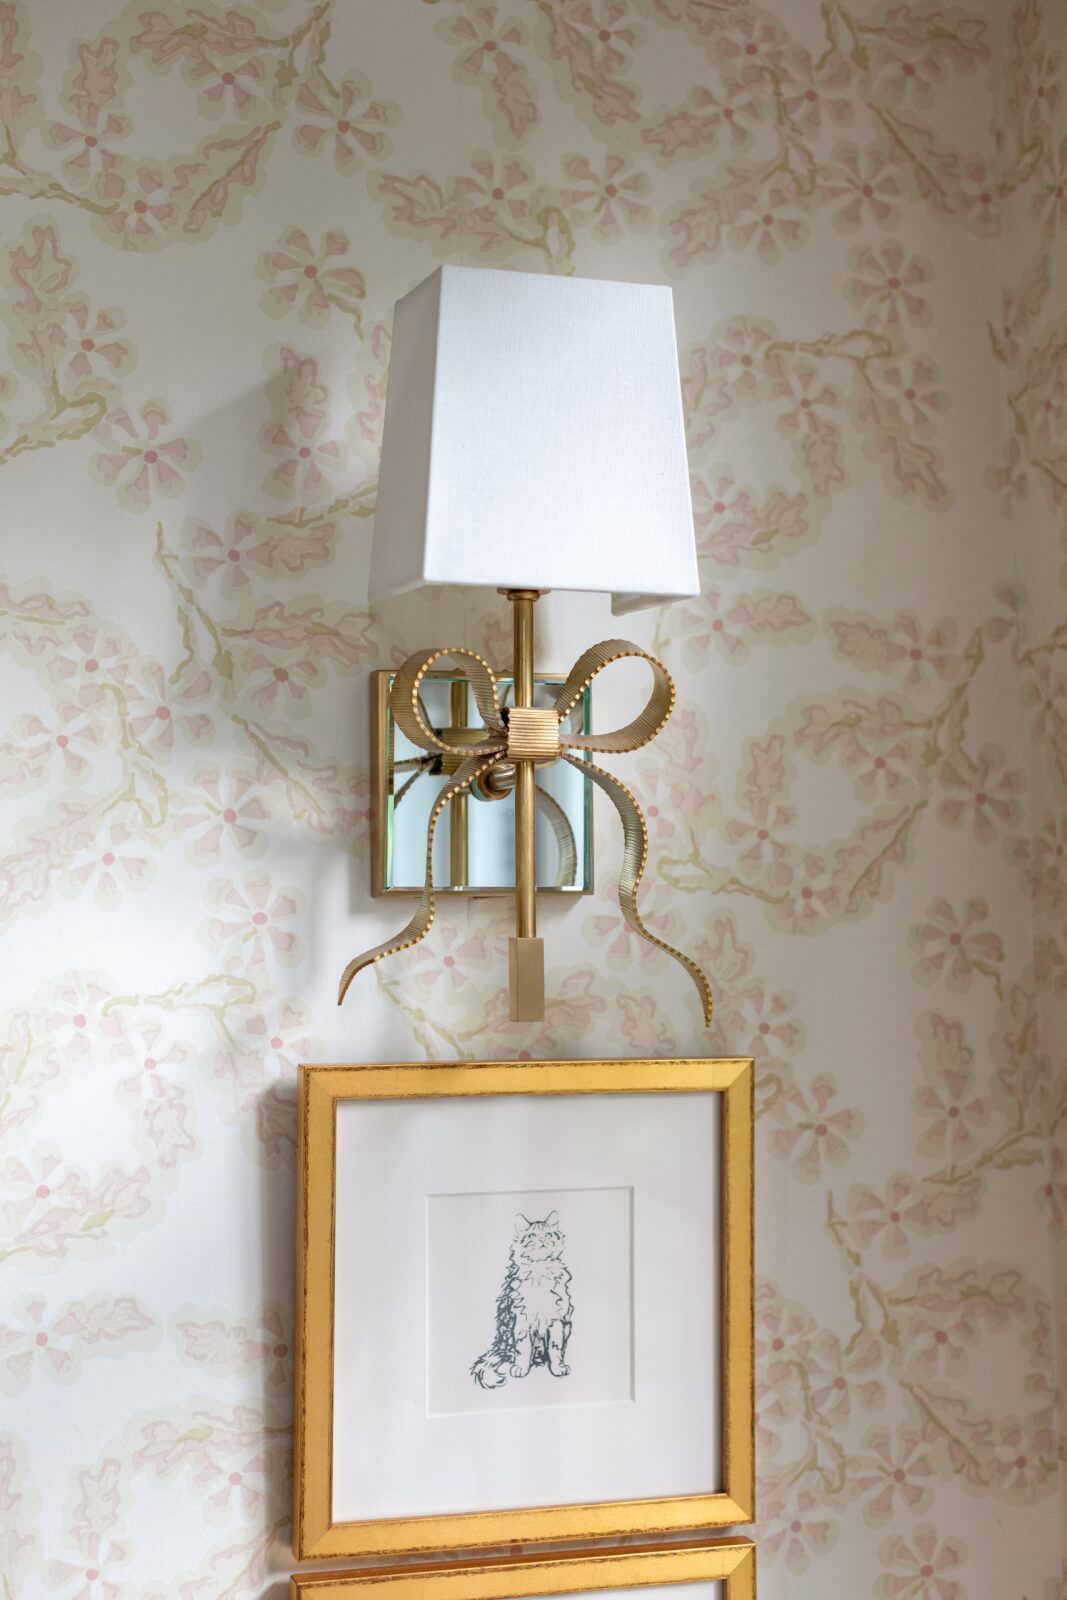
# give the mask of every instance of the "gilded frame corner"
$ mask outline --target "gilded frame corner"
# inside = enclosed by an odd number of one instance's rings
[[[753,1062],[748,1058],[520,1063],[495,1061],[446,1065],[419,1063],[300,1066],[297,1108],[296,1363],[293,1493],[293,1548],[298,1560],[426,1554],[516,1543],[578,1541],[611,1536],[655,1537],[695,1529],[748,1524],[754,1518],[753,1364]],[[721,1339],[722,1489],[711,1494],[335,1523],[332,1510],[335,1135],[337,1106],[340,1101],[522,1094],[658,1093],[721,1092]]]
[[[744,1537],[659,1544],[633,1545],[617,1549],[592,1548],[516,1556],[487,1556],[439,1562],[368,1568],[359,1571],[294,1574],[290,1581],[290,1600],[354,1600],[359,1591],[373,1590],[375,1600],[523,1600],[529,1596],[585,1595],[608,1589],[714,1581],[723,1582],[725,1600],[755,1600],[755,1545]]]

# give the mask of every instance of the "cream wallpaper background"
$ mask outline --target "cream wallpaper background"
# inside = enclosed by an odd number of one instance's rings
[[[920,0],[363,0],[0,2],[0,306],[8,341],[0,392],[3,517],[0,909],[3,919],[0,1554],[3,1594],[22,1600],[279,1598],[287,1555],[294,1073],[298,1060],[751,1052],[758,1058],[758,1430],[762,1599],[1063,1600],[1067,1153],[1067,623],[1067,8],[1054,0],[959,7]],[[614,818],[601,812],[597,897],[543,913],[551,1004],[543,1027],[505,1021],[505,915],[450,907],[421,949],[359,979],[342,1012],[333,1003],[341,966],[403,921],[403,906],[368,899],[367,673],[420,645],[462,640],[507,663],[507,617],[481,593],[368,612],[365,595],[392,302],[443,260],[674,284],[705,592],[701,600],[627,621],[678,676],[680,707],[665,737],[617,768],[641,793],[656,852],[642,902],[655,930],[699,954],[718,997],[710,1041],[685,974],[632,940],[613,901]],[[541,663],[560,668],[613,627],[603,600],[553,595],[541,605]]]

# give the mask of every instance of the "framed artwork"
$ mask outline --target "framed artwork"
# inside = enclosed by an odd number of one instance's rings
[[[297,1329],[293,1546],[299,1559],[444,1552],[481,1546],[665,1533],[749,1522],[753,1517],[752,1292],[752,1062],[729,1059],[317,1066],[301,1068],[298,1101]]]
[[[379,1600],[517,1600],[548,1595],[578,1597],[598,1592],[607,1600],[623,1589],[641,1589],[632,1600],[662,1600],[671,1585],[670,1600],[755,1600],[755,1547],[748,1539],[634,1545],[614,1550],[585,1549],[529,1556],[497,1556],[364,1569],[360,1571],[293,1575],[289,1600],[358,1600],[360,1591]]]

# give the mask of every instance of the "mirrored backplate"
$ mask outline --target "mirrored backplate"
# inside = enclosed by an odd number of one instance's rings
[[[411,743],[396,726],[388,706],[394,673],[379,670],[372,675],[373,893],[422,893],[425,873],[427,830],[433,808],[460,759],[423,750]],[[510,787],[511,769],[505,765],[496,777],[503,792],[489,797],[475,792],[452,801],[437,824],[433,855],[434,885],[438,893],[485,895],[509,894],[514,889],[514,798]],[[562,760],[537,768],[537,890],[587,894],[593,887],[592,786],[587,777]],[[453,745],[474,744],[486,736],[467,680],[457,673],[428,673],[421,685],[421,700],[431,725]],[[589,732],[591,694],[589,688],[563,725],[563,734]],[[540,674],[535,677],[534,704],[552,706],[564,677]],[[506,676],[497,679],[502,706],[510,705],[514,682]]]

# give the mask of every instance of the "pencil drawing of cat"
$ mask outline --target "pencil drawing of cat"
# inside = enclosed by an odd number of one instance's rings
[[[471,1375],[480,1387],[493,1390],[506,1383],[508,1376],[518,1379],[526,1377],[533,1366],[544,1365],[553,1377],[564,1378],[571,1372],[565,1358],[572,1327],[573,1305],[570,1290],[571,1274],[562,1259],[564,1239],[555,1209],[542,1220],[531,1220],[520,1213],[516,1216],[508,1269],[496,1305],[496,1328],[492,1345],[471,1365]]]

